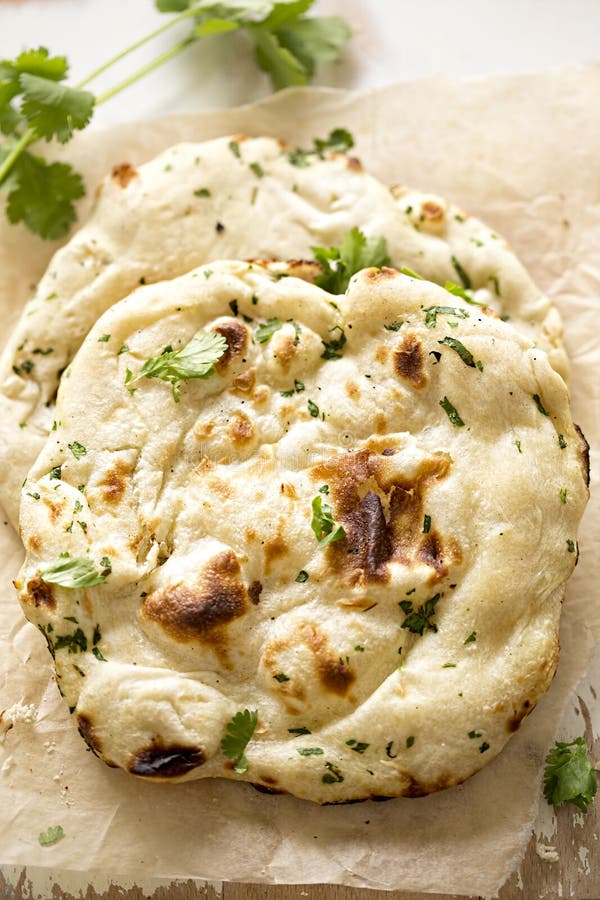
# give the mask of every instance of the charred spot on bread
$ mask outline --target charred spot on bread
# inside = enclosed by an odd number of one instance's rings
[[[176,744],[166,744],[158,741],[137,752],[129,761],[128,769],[132,774],[146,778],[161,779],[169,779],[181,777],[206,762],[205,752],[202,748]]]

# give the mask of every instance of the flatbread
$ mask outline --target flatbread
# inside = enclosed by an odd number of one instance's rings
[[[106,312],[92,329],[61,382],[52,431],[23,488],[21,530],[27,556],[17,582],[25,615],[43,631],[55,656],[58,684],[89,747],[107,763],[144,778],[169,781],[222,776],[326,804],[377,796],[420,796],[463,781],[495,757],[549,685],[558,659],[558,625],[564,586],[576,562],[578,524],[587,500],[586,444],[571,419],[566,385],[542,352],[508,323],[433,284],[386,269],[366,269],[354,277],[345,296],[335,297],[296,277],[281,278],[258,265],[232,261],[212,263],[175,280],[141,288]],[[182,382],[177,403],[171,385],[157,378],[136,378],[146,360],[185,346],[198,330],[223,334],[228,348],[209,377]],[[50,583],[40,575],[70,557],[88,560],[106,581],[78,590]],[[246,769],[221,747],[229,722],[256,711],[257,723],[245,751]],[[320,545],[318,505],[330,507],[329,541]]]
[[[43,445],[55,416],[54,406],[58,380],[99,315],[139,285],[177,276],[214,258],[303,258],[312,256],[312,245],[336,246],[354,225],[367,234],[385,236],[393,265],[411,267],[433,281],[471,283],[477,298],[509,317],[520,330],[550,353],[553,366],[565,376],[567,368],[560,317],[548,299],[541,294],[506,243],[488,228],[436,195],[387,187],[366,173],[357,159],[340,153],[302,155],[300,165],[290,162],[289,147],[274,139],[237,136],[177,146],[137,169],[127,164],[117,165],[99,189],[97,202],[89,220],[53,258],[0,361],[0,500],[14,526],[18,522],[18,488]]]

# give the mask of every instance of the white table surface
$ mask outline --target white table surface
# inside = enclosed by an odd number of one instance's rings
[[[440,74],[453,77],[530,71],[600,59],[600,2],[593,0],[422,0],[317,0],[313,13],[343,15],[355,32],[342,64],[323,65],[314,83],[358,89],[381,86],[396,80],[413,79]],[[9,57],[27,46],[45,45],[54,53],[68,56],[73,80],[77,82],[112,55],[166,21],[155,9],[153,0],[0,0],[0,55]],[[191,112],[255,101],[270,93],[270,80],[254,66],[244,35],[207,38],[97,111],[95,121],[104,124],[155,116],[170,112]],[[138,53],[140,66],[170,44],[175,29]],[[110,86],[119,75],[131,71],[128,64],[98,82],[99,89]],[[179,33],[188,33],[184,22]]]
[[[490,74],[527,72],[600,60],[600,0],[427,0],[412,2],[397,0],[316,0],[312,13],[344,16],[355,32],[341,63],[322,66],[313,84],[364,90],[397,81],[433,76],[474,77]],[[71,82],[77,82],[119,50],[167,21],[154,7],[153,0],[0,0],[0,57],[12,57],[26,47],[45,46],[54,54],[67,56],[71,65]],[[94,122],[101,125],[154,117],[167,113],[199,111],[253,102],[271,93],[270,80],[254,66],[244,35],[206,38],[97,110]],[[600,731],[600,707],[592,692],[591,683],[600,683],[600,652],[596,653],[590,674],[580,686],[566,712],[559,732],[566,739],[583,731],[577,695],[582,697],[594,716],[596,736]],[[178,32],[183,38],[189,26],[184,24],[139,51],[132,61],[139,67],[170,46]],[[543,803],[536,827],[539,843],[551,844],[555,826],[553,812]],[[129,60],[93,84],[96,91],[105,90],[132,71]],[[15,872],[4,872],[14,884]]]

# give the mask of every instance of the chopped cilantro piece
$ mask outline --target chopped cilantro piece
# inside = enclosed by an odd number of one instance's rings
[[[463,319],[469,317],[469,313],[465,310],[457,308],[442,306],[433,306],[425,309],[425,326],[431,329],[436,327],[438,315],[454,316],[454,317]]]
[[[334,520],[332,508],[327,503],[323,502],[322,496],[317,495],[312,502],[312,514],[311,527],[319,543],[320,549],[331,543],[336,542],[344,538],[346,533],[343,527]]]
[[[265,343],[269,341],[275,332],[281,329],[283,323],[276,317],[273,317],[266,320],[267,321],[259,326],[256,332],[256,339],[258,343]]]
[[[256,728],[258,721],[258,714],[257,710],[252,711],[245,709],[236,713],[227,724],[225,733],[220,745],[225,756],[234,761],[234,770],[241,775],[248,770],[249,763],[245,755],[245,750]]]
[[[87,454],[87,448],[77,441],[73,441],[75,442],[68,444],[68,447],[71,451],[75,459],[79,460],[83,456]]]
[[[325,349],[321,356],[324,359],[340,359],[343,354],[339,352],[347,342],[347,339],[344,331],[340,326],[336,326],[330,330],[330,333],[339,332],[339,336],[333,339],[328,342],[322,341]]]
[[[454,255],[451,258],[454,267],[465,289],[471,289],[472,287],[471,281],[468,275],[462,266]]]
[[[365,752],[365,750],[371,745],[368,743],[360,742],[355,739],[350,739],[346,741],[346,745],[350,747],[352,750],[361,754]]]
[[[583,737],[579,737],[569,742],[555,742],[555,746],[550,750],[545,760],[546,765],[544,773],[544,796],[548,803],[556,807],[564,803],[573,803],[585,814],[592,803],[597,790],[597,780],[593,765],[589,758],[587,745]]]
[[[445,395],[444,398],[439,401],[439,405],[443,408],[452,424],[457,427],[463,427],[465,423],[460,416],[455,408]]]
[[[61,825],[54,826],[50,826],[46,831],[39,834],[38,839],[40,846],[48,846],[56,843],[65,837],[65,833]]]
[[[329,770],[322,777],[322,782],[327,784],[340,783],[344,781],[344,777],[340,769],[330,762],[325,762],[325,768]]]
[[[406,615],[401,627],[406,629],[415,634],[422,635],[428,630],[436,633],[438,629],[436,624],[430,621],[435,612],[435,608],[442,594],[438,593],[427,600],[420,606],[414,609],[412,601],[400,601],[400,607]]]
[[[481,369],[482,367],[480,361],[476,362],[471,352],[466,348],[462,342],[447,335],[443,340],[437,341],[440,344],[448,346],[455,351],[466,365],[474,368],[476,367]]]

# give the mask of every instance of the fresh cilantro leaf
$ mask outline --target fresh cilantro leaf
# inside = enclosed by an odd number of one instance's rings
[[[438,593],[424,602],[423,604],[415,609],[413,607],[412,601],[401,601],[400,605],[403,611],[407,614],[401,626],[411,632],[422,636],[426,630],[430,630],[437,633],[437,625],[430,621],[435,611],[435,607],[441,596],[442,595]]]
[[[338,127],[332,130],[326,139],[314,139],[315,152],[322,157],[325,151],[345,153],[354,146],[354,139],[350,132],[346,129]]]
[[[315,258],[323,267],[323,272],[316,280],[317,285],[330,293],[341,294],[346,291],[351,277],[357,272],[368,267],[380,267],[390,264],[385,238],[372,236],[368,238],[356,226],[345,235],[339,248],[312,247]]]
[[[244,708],[244,711],[237,712],[227,724],[225,734],[221,741],[221,748],[226,757],[234,761],[234,768],[237,773],[242,774],[247,771],[249,763],[245,755],[245,750],[255,730],[258,720],[258,710],[250,711]]]
[[[544,795],[548,803],[556,807],[564,803],[572,803],[585,813],[592,802],[597,790],[597,780],[594,768],[589,758],[587,745],[583,737],[579,737],[570,742],[555,742],[555,746],[550,750],[545,760],[546,766],[544,772]]]
[[[331,506],[323,501],[323,495],[317,495],[312,502],[312,514],[311,527],[319,543],[318,545],[321,549],[330,543],[336,542],[344,538],[346,533],[343,527],[334,520]]]
[[[401,273],[409,277],[419,280],[425,280],[424,277],[412,269],[406,266],[402,266],[399,270]]]
[[[2,85],[0,82],[0,132],[5,135],[16,135],[18,129],[17,128],[21,121],[21,117],[9,102],[3,103],[1,97],[2,89]],[[0,146],[0,164],[9,152],[8,148],[4,149]],[[6,186],[6,181],[3,181],[3,186]]]
[[[288,86],[301,86],[307,84],[310,76],[300,61],[284,46],[280,42],[277,35],[261,28],[254,28],[252,32],[256,47],[255,55],[259,67],[270,75],[275,91]]]
[[[40,45],[40,48],[24,50],[15,60],[8,63],[4,60],[1,65],[6,64],[11,67],[17,76],[25,73],[56,81],[64,80],[68,72],[68,64],[65,56],[50,57],[48,49]]]
[[[472,293],[472,290],[458,285],[451,281],[446,281],[444,285],[444,289],[453,295],[461,297],[466,302],[470,304],[482,307],[486,307],[485,303],[475,300]]]
[[[267,321],[259,326],[256,332],[256,339],[258,343],[264,343],[268,342],[275,332],[281,329],[283,323],[276,317],[267,319]]]
[[[31,231],[43,238],[57,239],[65,235],[76,218],[76,214],[73,202],[85,194],[85,188],[81,177],[68,164],[55,162],[49,163],[41,157],[24,152],[16,162],[14,170],[16,185],[10,189],[8,195],[7,214],[11,223],[24,222]]]
[[[194,34],[199,37],[216,34],[220,34],[239,29],[241,24],[231,20],[219,18],[209,18],[196,25],[194,29]]]
[[[106,582],[106,574],[100,574],[96,571],[92,560],[85,557],[70,557],[59,560],[40,573],[40,578],[47,583],[53,583],[68,588],[78,588],[95,586]]]
[[[156,0],[155,4],[159,12],[169,13],[172,12],[181,12],[189,8],[190,4],[190,0]]]
[[[171,384],[173,389],[173,395],[176,402],[180,401],[180,386],[181,380],[204,378],[211,376],[214,372],[214,366],[224,354],[227,348],[227,342],[222,335],[214,331],[208,332],[198,331],[186,345],[179,350],[175,351],[167,349],[159,356],[148,359],[135,377],[127,377],[126,382],[128,386],[143,377],[150,378],[158,378]]]
[[[315,0],[284,0],[284,2],[276,2],[272,4],[273,8],[269,15],[262,23],[263,27],[273,31],[278,29],[290,20],[299,16],[308,11],[313,4]]]
[[[310,18],[306,17],[293,19],[277,30],[276,35],[280,45],[292,54],[295,60],[299,61],[308,80],[314,75],[317,64],[337,59],[343,46],[351,38],[351,30],[344,20],[338,17],[328,17]]]
[[[46,832],[39,833],[38,841],[41,846],[47,846],[55,843],[65,837],[65,833],[61,825],[57,825],[55,826],[50,826]]]
[[[91,92],[73,88],[39,76],[24,73],[19,77],[24,99],[22,111],[30,126],[34,128],[38,136],[48,141],[55,137],[63,144],[72,137],[74,131],[84,128],[89,122],[94,111],[95,97]]]
[[[469,313],[465,310],[458,308],[439,306],[433,306],[425,309],[425,323],[426,327],[431,329],[436,327],[438,315],[445,315],[463,319],[469,317]]]

